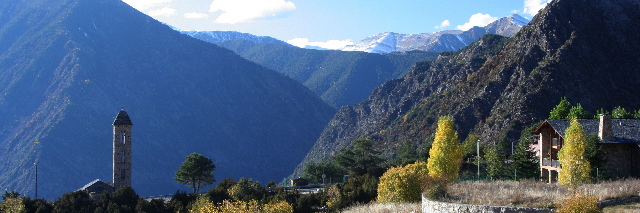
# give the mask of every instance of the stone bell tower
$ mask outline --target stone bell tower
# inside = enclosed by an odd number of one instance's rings
[[[113,187],[117,190],[120,186],[127,185],[131,186],[132,155],[131,148],[132,144],[131,129],[133,124],[125,110],[121,110],[118,114],[113,123]]]

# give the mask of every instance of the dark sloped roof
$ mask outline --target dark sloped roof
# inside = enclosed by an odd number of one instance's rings
[[[118,114],[115,119],[113,125],[133,125],[130,118],[126,112],[122,108]]]
[[[640,144],[640,119],[611,119],[614,138],[610,140],[605,140],[601,142],[605,143],[635,143]],[[578,121],[583,127],[586,134],[599,134],[599,119],[578,119]],[[546,121],[564,138],[565,131],[570,123],[570,119],[551,119]]]

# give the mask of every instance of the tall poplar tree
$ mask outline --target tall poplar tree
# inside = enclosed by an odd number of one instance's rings
[[[457,179],[460,168],[459,166],[462,160],[463,154],[462,146],[458,138],[458,134],[454,129],[454,122],[451,116],[443,116],[439,118],[434,140],[431,148],[429,151],[430,156],[427,163],[429,175],[436,180],[447,182]]]
[[[590,173],[591,168],[589,162],[585,156],[585,152],[587,145],[587,139],[582,126],[575,118],[571,119],[569,127],[565,130],[565,138],[563,146],[558,154],[558,158],[562,167],[562,171],[559,175],[559,183],[569,188],[574,188],[582,184],[590,182]]]

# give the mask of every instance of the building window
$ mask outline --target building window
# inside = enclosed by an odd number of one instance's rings
[[[123,151],[122,150],[120,154],[121,158],[121,162],[124,163],[125,161],[125,152]]]
[[[125,169],[120,169],[120,179],[124,180],[125,178]]]
[[[125,141],[126,135],[124,131],[121,131],[120,134],[120,140],[121,144],[125,144],[127,142]]]

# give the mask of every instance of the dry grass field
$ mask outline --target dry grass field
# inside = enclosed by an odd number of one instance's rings
[[[370,204],[362,205],[358,205],[350,207],[342,211],[344,213],[421,213],[421,203],[372,203]]]
[[[511,206],[542,208],[555,208],[564,198],[570,194],[570,191],[556,183],[550,184],[533,180],[523,180],[519,181],[496,181],[476,182],[468,181],[456,183],[448,187],[447,191],[448,195],[443,201],[450,202],[480,205]],[[630,179],[626,180],[612,181],[601,182],[597,184],[585,184],[577,189],[580,193],[592,195],[601,201],[606,199],[636,196],[640,196],[640,180],[636,179]]]
[[[520,181],[464,181],[452,184],[447,189],[447,197],[442,200],[448,202],[480,205],[511,206],[543,208],[556,208],[561,201],[572,192],[556,183],[550,184],[533,180],[522,180]],[[580,187],[577,190],[582,193],[592,195],[601,201],[606,199],[627,197],[640,196],[640,180],[636,179],[627,179],[629,180],[609,181],[601,182],[597,184],[587,184]],[[400,204],[392,203],[374,203],[372,204],[354,206],[343,211],[349,213],[380,213],[421,212],[420,207],[420,203],[404,203]],[[608,207],[604,212],[640,212],[640,203]]]

